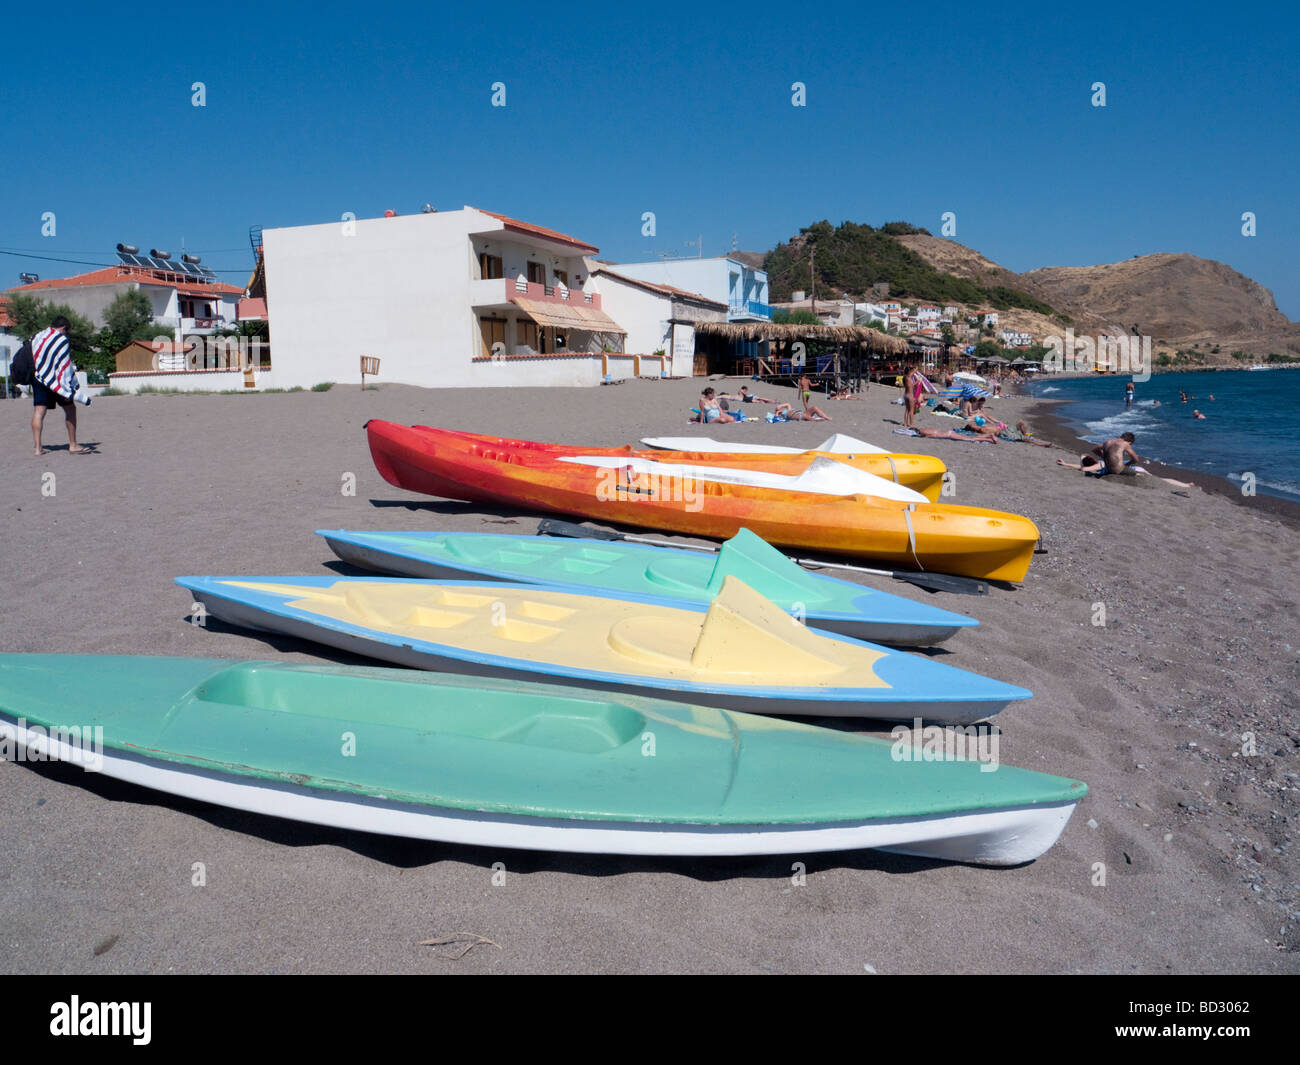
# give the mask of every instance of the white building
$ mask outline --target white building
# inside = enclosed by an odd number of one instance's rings
[[[772,309],[769,302],[768,278],[766,272],[746,265],[737,259],[723,257],[665,260],[654,262],[613,264],[615,269],[625,276],[672,286],[728,305],[728,321],[755,321],[770,320]]]
[[[674,287],[628,277],[607,266],[590,260],[587,291],[600,294],[603,310],[627,330],[625,352],[640,356],[639,376],[662,372],[672,376],[692,376],[695,351],[695,323],[702,321],[727,322],[728,305]],[[663,351],[663,360],[654,357]]]
[[[923,325],[927,325],[931,323],[937,323],[941,316],[940,309],[936,306],[924,305],[917,308],[916,316],[919,322]]]
[[[605,377],[633,376],[632,359],[622,359],[626,330],[602,309],[602,294],[584,289],[589,279],[586,257],[599,249],[572,236],[468,206],[460,210],[263,230],[266,302],[273,362],[269,377],[277,387],[358,380],[361,356],[380,358],[379,381],[439,387],[597,384]]]

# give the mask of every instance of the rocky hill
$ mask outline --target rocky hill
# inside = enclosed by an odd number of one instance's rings
[[[1179,348],[1203,351],[1218,346],[1222,355],[1238,350],[1260,356],[1271,353],[1300,355],[1300,327],[1279,311],[1271,291],[1222,263],[1186,254],[1160,253],[1104,265],[1084,267],[1047,267],[1020,275],[1059,302],[1086,307]]]
[[[966,311],[998,309],[1000,327],[1028,332],[1037,340],[1063,333],[1067,325],[1079,336],[1142,334],[1153,337],[1153,354],[1167,364],[1239,365],[1275,357],[1300,359],[1300,325],[1280,313],[1269,290],[1223,264],[1187,254],[1161,253],[1098,266],[1042,268],[1022,273],[1009,270],[971,248],[900,222],[876,228],[847,222],[836,228],[819,221],[764,256],[773,301],[788,300],[793,289],[808,289],[815,272],[818,296],[867,298],[874,282],[889,282],[891,299],[956,303]]]
[[[1300,326],[1279,312],[1270,291],[1222,263],[1185,254],[1161,253],[1103,265],[1083,267],[1046,267],[1019,274],[1009,271],[970,248],[947,239],[914,235],[895,238],[938,269],[984,286],[1002,284],[1020,289],[1069,317],[1077,335],[1118,335],[1134,332],[1153,337],[1154,355],[1165,354],[1181,364],[1234,365],[1266,359],[1270,354],[1300,357]],[[1044,320],[1014,309],[1000,315],[1003,324],[1035,334],[1060,331],[1059,321]]]

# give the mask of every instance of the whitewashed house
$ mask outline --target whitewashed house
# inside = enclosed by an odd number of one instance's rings
[[[695,324],[704,321],[727,322],[728,305],[675,287],[628,277],[608,266],[589,260],[589,282],[586,291],[600,294],[603,310],[627,330],[624,357],[636,360],[632,368],[640,377],[661,373],[670,376],[692,376],[695,351]]]
[[[549,385],[595,385],[607,377],[632,376],[631,361],[612,358],[624,352],[625,328],[603,310],[601,293],[588,290],[588,259],[598,248],[573,236],[466,205],[463,209],[263,230],[266,308],[273,358],[271,373],[258,376],[277,387],[308,386],[325,381],[358,381],[361,356],[380,358],[378,381],[437,387]]]

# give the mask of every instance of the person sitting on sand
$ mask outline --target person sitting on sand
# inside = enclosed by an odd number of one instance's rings
[[[1132,462],[1137,463],[1142,461],[1133,447],[1135,437],[1132,432],[1126,432],[1119,437],[1109,439],[1092,450],[1103,460],[1105,472],[1111,474],[1122,474],[1126,472],[1125,463],[1126,457],[1131,458]]]
[[[833,400],[858,400],[863,397],[852,393],[852,391],[847,387],[840,390],[829,398]],[[862,388],[865,392],[869,387],[869,383]]]
[[[696,420],[705,423],[731,423],[737,421],[735,417],[722,410],[715,396],[715,391],[711,386],[701,392],[700,410]]]

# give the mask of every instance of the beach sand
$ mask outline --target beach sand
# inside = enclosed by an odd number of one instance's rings
[[[944,645],[943,661],[1033,689],[1036,696],[999,714],[1002,762],[1085,780],[1091,789],[1055,847],[1035,863],[1012,869],[971,868],[868,851],[739,860],[605,858],[458,847],[334,831],[177,800],[60,765],[0,764],[0,804],[7,836],[0,863],[0,970],[25,973],[214,972],[1043,972],[1047,973],[1298,972],[1300,964],[1300,878],[1294,858],[1300,759],[1296,525],[1250,502],[1128,478],[1093,480],[1055,466],[1060,451],[1009,443],[991,446],[893,436],[896,390],[873,385],[865,400],[827,403],[833,424],[709,426],[708,434],[748,442],[813,445],[834,431],[944,458],[955,476],[954,502],[1024,513],[1039,523],[1046,545],[1022,587],[978,597],[935,595],[882,579],[889,591],[978,616],[982,624]],[[171,582],[179,574],[322,574],[334,558],[315,528],[534,532],[537,515],[423,498],[389,487],[374,470],[361,426],[369,417],[600,446],[691,432],[684,418],[703,381],[635,381],[596,389],[431,391],[392,385],[284,395],[103,397],[81,413],[81,440],[98,444],[98,454],[31,456],[27,403],[0,401],[5,460],[0,471],[0,559],[4,563],[0,650],[350,660],[304,642],[188,623],[190,596]],[[465,931],[493,940],[457,959],[420,941]],[[1010,422],[1034,407],[1030,400],[1000,399],[990,409]],[[45,444],[67,446],[60,415],[47,420]]]

